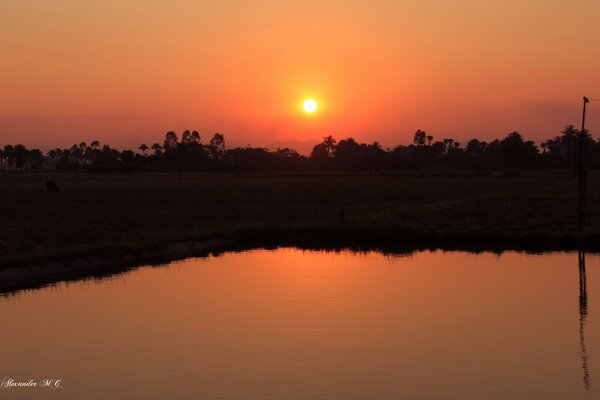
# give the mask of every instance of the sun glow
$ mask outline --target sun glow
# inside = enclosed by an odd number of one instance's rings
[[[307,113],[312,113],[316,111],[318,106],[317,105],[316,101],[312,99],[308,99],[304,101],[303,106],[304,111],[309,112]]]

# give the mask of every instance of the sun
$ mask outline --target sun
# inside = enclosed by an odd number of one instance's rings
[[[312,99],[308,99],[304,101],[303,106],[304,111],[309,112],[307,113],[312,113],[316,111],[318,107],[316,101]]]

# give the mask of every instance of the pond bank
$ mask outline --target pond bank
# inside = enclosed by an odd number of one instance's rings
[[[62,281],[100,278],[124,272],[143,265],[157,265],[189,257],[200,257],[231,251],[238,251],[261,248],[293,247],[317,250],[329,250],[378,251],[391,254],[399,254],[426,249],[457,250],[477,252],[487,251],[500,253],[504,251],[519,251],[535,253],[555,251],[585,250],[591,252],[600,252],[600,235],[596,233],[564,232],[516,232],[494,231],[420,231],[405,227],[382,226],[374,227],[355,225],[339,224],[332,226],[308,226],[247,228],[208,237],[191,237],[185,241],[160,245],[152,244],[137,249],[113,247],[109,253],[92,253],[76,257],[9,266],[0,269],[0,293],[10,293],[17,290],[35,288]]]

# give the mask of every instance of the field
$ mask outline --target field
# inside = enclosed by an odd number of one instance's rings
[[[484,174],[324,175],[214,175],[192,174],[179,176],[170,174],[76,175],[2,173],[0,179],[0,267],[4,267],[108,253],[138,253],[172,243],[213,238],[234,239],[259,245],[277,245],[281,244],[382,247],[523,248],[558,248],[584,245],[593,249],[598,248],[600,227],[600,175],[590,174],[588,201],[588,220],[586,233],[579,235],[575,229],[576,213],[576,178],[570,173],[531,173],[511,178]],[[46,193],[46,180],[58,182],[61,193]]]

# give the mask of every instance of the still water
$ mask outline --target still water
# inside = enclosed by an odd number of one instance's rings
[[[282,249],[249,251],[201,259],[191,259],[161,267],[148,267],[100,281],[85,281],[59,285],[0,298],[1,330],[0,375],[22,382],[61,379],[61,390],[40,387],[0,389],[0,398],[25,399],[598,399],[600,395],[600,256],[589,254],[581,261],[577,252],[536,255],[509,253],[418,252],[405,256],[324,252]]]

